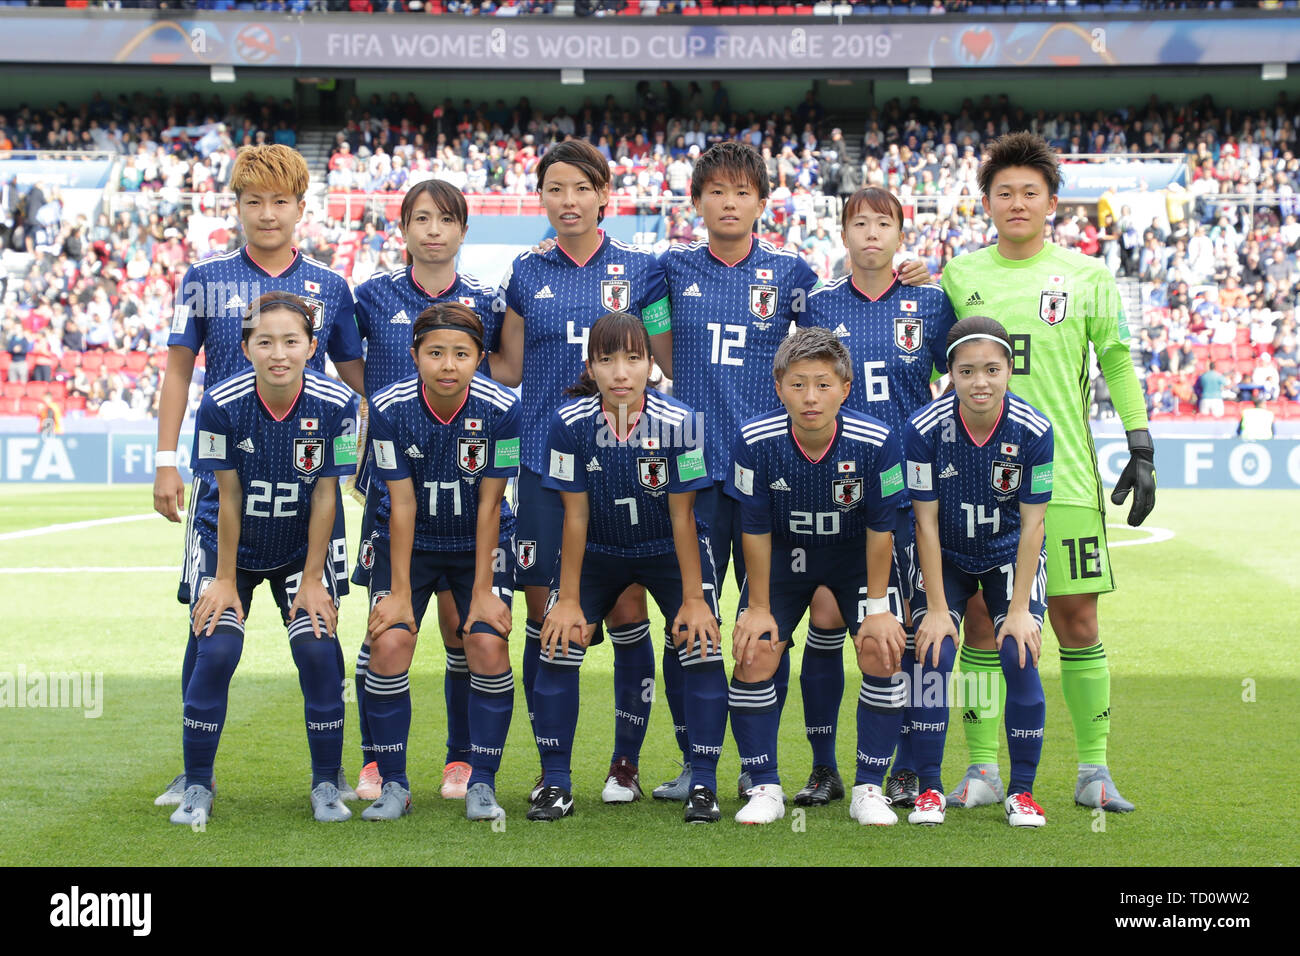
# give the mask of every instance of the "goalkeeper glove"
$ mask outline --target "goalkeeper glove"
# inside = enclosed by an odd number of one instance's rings
[[[1111,502],[1116,505],[1122,505],[1132,488],[1134,494],[1127,521],[1131,527],[1139,527],[1152,510],[1155,504],[1156,480],[1153,457],[1154,448],[1150,433],[1146,428],[1126,432],[1130,457],[1111,495]]]

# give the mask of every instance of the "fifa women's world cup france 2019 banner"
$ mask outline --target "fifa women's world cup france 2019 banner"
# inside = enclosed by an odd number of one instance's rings
[[[639,18],[457,18],[413,16],[244,19],[242,15],[158,18],[155,11],[118,11],[111,17],[25,8],[0,11],[6,58],[26,62],[247,67],[302,67],[428,69],[430,62],[473,64],[480,69],[627,69],[630,63],[646,74],[658,69],[804,69],[1078,67],[1238,64],[1247,49],[1252,63],[1293,61],[1298,22],[1293,11],[1253,11],[1253,17],[1201,18],[1184,15],[1138,19],[1067,20],[1002,18],[973,20],[816,17],[744,22],[657,17],[641,23]]]

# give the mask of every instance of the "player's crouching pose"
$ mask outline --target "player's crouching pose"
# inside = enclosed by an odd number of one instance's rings
[[[907,484],[915,512],[919,575],[914,568],[912,613],[916,626],[916,657],[923,667],[921,692],[936,684],[945,689],[954,664],[958,631],[969,599],[981,588],[996,629],[996,644],[1006,688],[1005,719],[1012,773],[1004,806],[1009,824],[1018,827],[1044,826],[1046,816],[1030,795],[1042,749],[1045,706],[1038,665],[1045,600],[1044,515],[1052,492],[1053,430],[1039,411],[1006,390],[1014,355],[1009,337],[998,321],[974,316],[956,324],[948,335],[947,351],[954,389],[914,414],[902,430]],[[912,747],[922,790],[908,819],[914,824],[943,824],[946,804],[940,775],[949,703],[945,698],[921,709],[913,727]],[[997,694],[992,692],[976,702],[968,699],[962,707],[997,708]]]
[[[690,408],[647,388],[650,366],[650,339],[642,319],[617,311],[601,317],[590,330],[586,371],[571,393],[581,397],[560,406],[551,423],[543,487],[559,491],[565,504],[561,554],[552,604],[543,623],[541,660],[534,690],[535,730],[544,776],[527,818],[552,821],[572,814],[570,763],[579,706],[579,669],[596,626],[631,584],[648,588],[665,617],[683,669],[687,728],[691,746],[692,784],[685,811],[686,822],[715,822],[721,817],[716,798],[716,767],[725,734],[727,694],[720,649],[714,569],[705,529],[697,525],[693,509],[697,490],[711,487],[703,446],[703,433]],[[645,731],[644,720],[634,740],[618,733],[612,762],[637,760]]]
[[[514,685],[507,644],[515,566],[511,539],[515,518],[502,500],[508,479],[517,475],[519,455],[519,404],[511,392],[475,372],[484,354],[483,324],[471,308],[446,301],[426,308],[413,325],[413,356],[418,373],[375,394],[371,404],[370,431],[375,471],[387,486],[377,511],[375,557],[370,582],[372,608],[368,625],[370,656],[366,677],[366,720],[383,787],[379,799],[361,814],[367,820],[397,819],[410,811],[410,789],[406,773],[406,746],[412,716],[408,675],[420,623],[433,593],[450,590],[456,603],[470,675],[469,728],[471,774],[466,795],[466,816],[473,821],[505,817],[495,797],[495,780],[513,711]]]
[[[830,329],[802,327],[782,343],[773,362],[777,394],[785,408],[747,421],[736,441],[726,492],[740,502],[747,579],[740,594],[740,611],[733,633],[734,668],[728,703],[743,770],[750,774],[749,803],[736,814],[738,823],[765,824],[784,817],[784,799],[777,768],[778,705],[773,676],[818,585],[830,587],[845,621],[853,622],[862,678],[858,709],[857,773],[850,812],[860,823],[892,824],[896,820],[879,789],[900,728],[905,687],[895,676],[905,643],[897,583],[892,566],[892,533],[903,484],[898,440],[880,420],[841,407],[852,386],[850,354]]]
[[[344,705],[339,689],[335,579],[329,541],[334,521],[337,479],[355,469],[355,437],[345,423],[352,396],[348,388],[304,367],[316,348],[311,307],[296,295],[279,292],[258,297],[244,320],[242,349],[254,367],[206,391],[197,417],[194,459],[214,471],[220,496],[200,498],[194,519],[201,550],[190,582],[192,627],[198,639],[194,669],[184,694],[183,743],[187,787],[170,820],[181,825],[205,822],[211,816],[213,765],[225,719],[230,681],[242,652],[245,619],[256,584],[266,579],[284,618],[305,701],[306,730],[312,765],[311,805],[317,821],[343,821],[350,817],[337,788],[343,741]]]

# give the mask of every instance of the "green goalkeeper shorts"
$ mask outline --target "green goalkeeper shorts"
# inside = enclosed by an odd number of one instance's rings
[[[1115,584],[1107,544],[1104,513],[1091,508],[1048,503],[1045,516],[1047,588],[1047,597],[1076,594],[1105,593],[1115,590]]]

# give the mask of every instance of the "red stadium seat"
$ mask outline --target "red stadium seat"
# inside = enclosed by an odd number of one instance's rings
[[[1209,346],[1209,356],[1212,361],[1224,361],[1233,360],[1235,353],[1235,348],[1233,345],[1221,344],[1213,344]]]
[[[65,412],[80,411],[84,411],[86,407],[86,400],[84,396],[78,395],[68,396],[65,401]]]
[[[0,351],[0,376],[6,376],[9,368],[12,362],[12,355],[6,351]]]
[[[738,15],[747,16],[753,16],[758,14],[758,7],[753,5],[742,5],[736,8]]]
[[[169,353],[167,349],[160,349],[155,354],[158,361],[158,367],[165,371],[167,366]]]
[[[60,359],[60,366],[65,372],[73,373],[80,366],[81,362],[82,353],[70,350],[64,352]]]
[[[1237,329],[1236,342],[1237,346],[1245,346],[1250,344],[1250,329],[1245,327],[1241,327]]]
[[[16,400],[24,397],[26,387],[24,383],[19,382],[11,383],[6,382],[3,387],[3,395],[5,399]]]
[[[139,351],[134,351],[127,354],[126,367],[129,371],[137,374],[143,370],[148,363],[149,355],[147,352]]]
[[[103,361],[104,369],[108,372],[113,372],[121,370],[126,365],[126,357],[123,353],[117,352],[106,352],[103,357]]]
[[[81,366],[86,370],[87,374],[98,374],[104,363],[104,353],[99,351],[90,351],[83,354]]]
[[[793,5],[779,5],[776,9],[777,15],[784,16],[791,16],[796,14],[797,10]]]
[[[699,16],[701,12],[699,8],[693,7],[686,7],[681,12],[683,16]]]
[[[1255,359],[1251,358],[1241,358],[1236,361],[1235,369],[1245,376],[1249,377],[1256,367]]]
[[[1192,350],[1199,366],[1203,362],[1208,361],[1210,346],[1202,344],[1192,344]]]

